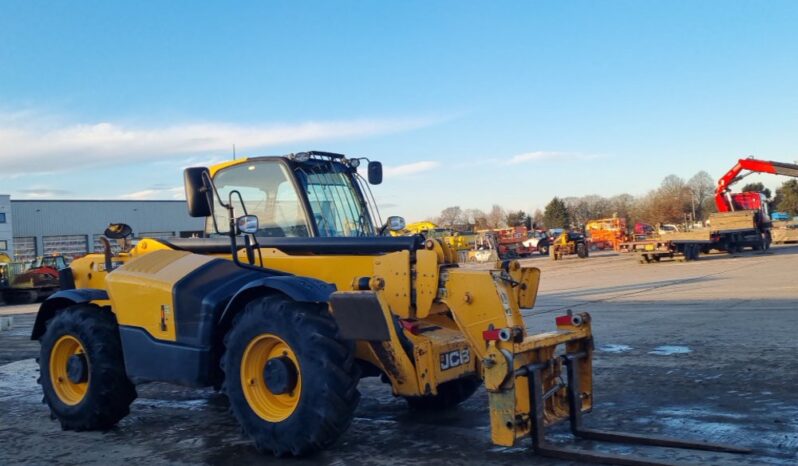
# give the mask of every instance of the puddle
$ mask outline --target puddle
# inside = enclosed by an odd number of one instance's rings
[[[620,344],[605,344],[600,346],[596,349],[601,352],[614,353],[621,353],[626,352],[632,350],[631,346]]]
[[[664,345],[656,348],[648,353],[649,354],[667,356],[677,354],[687,354],[693,351],[689,347],[685,346]]]

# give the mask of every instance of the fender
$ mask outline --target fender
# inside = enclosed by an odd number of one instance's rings
[[[327,302],[336,289],[335,285],[316,279],[308,277],[301,277],[290,275],[281,275],[261,278],[250,282],[240,288],[227,304],[220,318],[220,322],[224,323],[231,319],[237,310],[253,297],[272,290],[278,291],[299,302],[313,302],[318,303]]]
[[[42,336],[46,329],[46,322],[53,317],[58,310],[77,304],[88,303],[97,300],[107,300],[108,296],[106,290],[85,288],[81,289],[62,290],[48,297],[41,305],[38,311],[31,335],[31,340],[37,340]]]

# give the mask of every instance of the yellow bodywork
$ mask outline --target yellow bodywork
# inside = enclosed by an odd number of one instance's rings
[[[155,338],[164,341],[176,341],[176,325],[173,313],[175,308],[172,293],[174,284],[197,268],[212,260],[212,258],[183,251],[162,251],[158,254],[152,254],[140,257],[115,273],[107,275],[105,282],[113,309],[120,325],[142,328]]]

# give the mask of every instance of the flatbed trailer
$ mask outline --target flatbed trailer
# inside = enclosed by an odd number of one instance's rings
[[[779,221],[777,222],[773,222],[773,229],[771,230],[772,242],[776,244],[798,243],[798,222],[790,221]]]
[[[636,255],[640,263],[660,262],[663,257],[674,259],[678,261],[689,261],[698,260],[700,252],[707,249],[713,242],[708,231],[693,235],[689,235],[694,232],[675,233],[654,238],[633,241],[619,244],[619,251],[623,253],[630,253]]]

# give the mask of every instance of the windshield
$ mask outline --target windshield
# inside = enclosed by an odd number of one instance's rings
[[[344,237],[375,236],[375,230],[367,206],[359,189],[354,183],[354,175],[349,173],[349,168],[337,162],[318,160],[312,160],[297,167],[296,172],[298,180],[306,194],[311,210],[311,216],[316,225],[320,237]]]
[[[253,161],[253,162],[232,166],[222,170],[214,176],[214,183],[225,204],[230,198],[230,193],[235,191],[241,194],[231,197],[236,217],[246,214],[258,216],[259,229],[255,235],[263,237],[308,237],[309,233],[303,208],[288,169],[283,164],[276,161]],[[229,228],[226,210],[214,195],[214,207],[215,227],[213,217],[209,217],[205,230],[209,233],[226,233]]]

